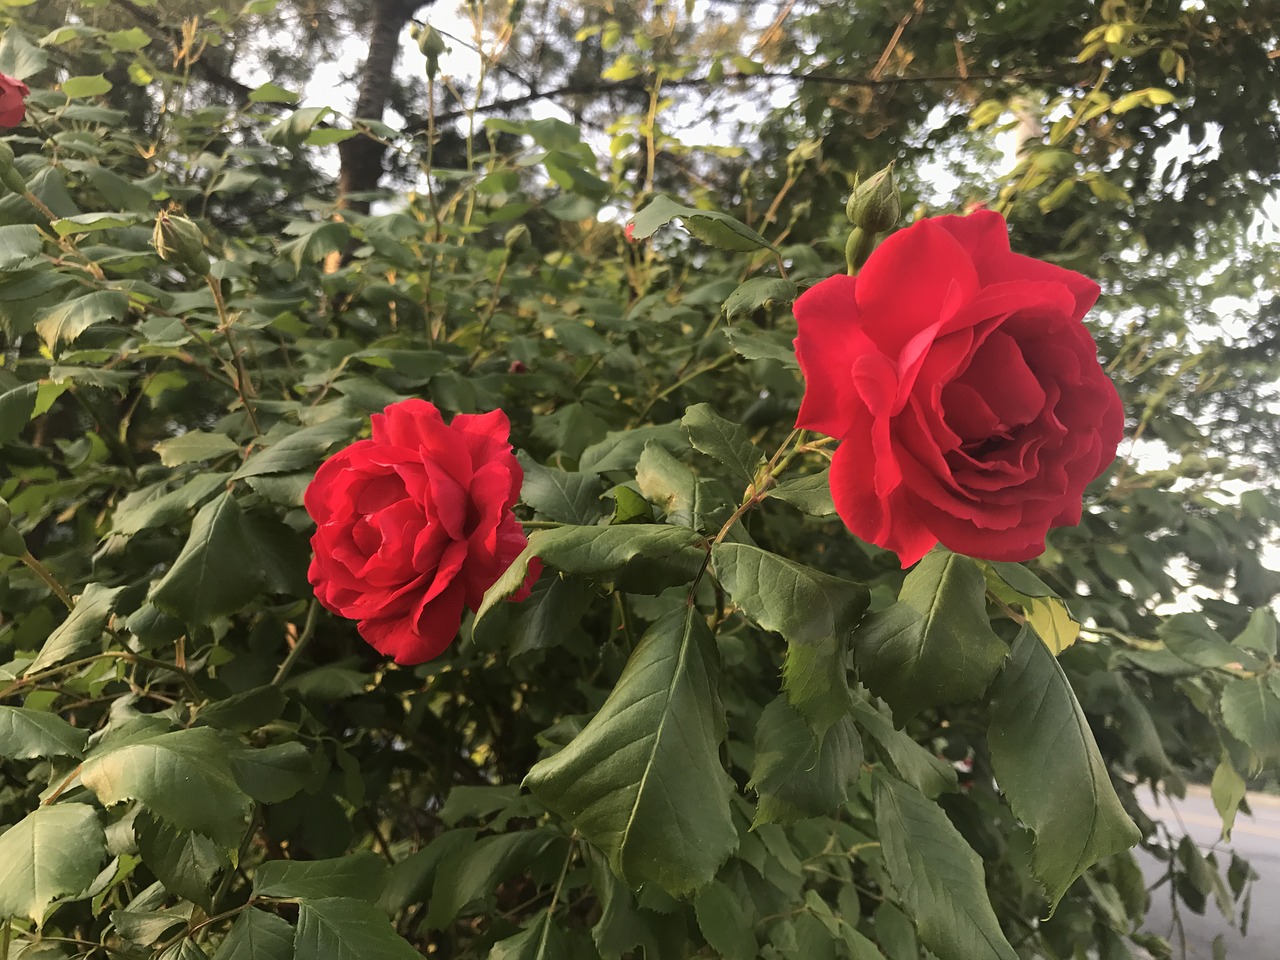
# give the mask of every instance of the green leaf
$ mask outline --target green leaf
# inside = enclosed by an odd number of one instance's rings
[[[1274,658],[1277,652],[1277,622],[1275,614],[1268,608],[1261,607],[1253,611],[1244,630],[1232,640],[1233,645],[1244,647]],[[4,398],[0,397],[0,406]]]
[[[0,705],[0,757],[7,759],[30,759],[40,757],[64,757],[81,758],[89,736],[89,731],[75,727],[55,714],[40,710]]]
[[[1007,603],[1021,606],[1027,622],[1055,656],[1073,644],[1079,637],[1080,625],[1071,615],[1064,601],[1034,574],[1018,563],[986,562],[988,586],[996,596]]]
[[[297,430],[265,449],[251,456],[233,476],[233,480],[268,474],[290,472],[313,467],[330,447],[339,442],[350,442],[359,428],[361,421],[356,419],[337,418]]]
[[[678,204],[664,196],[657,196],[632,218],[629,236],[634,240],[645,239],[674,219],[680,219],[691,234],[706,243],[726,250],[745,251],[764,249],[776,252],[776,248],[757,232],[729,215],[716,211],[699,210]]]
[[[1017,960],[1017,956],[1002,931],[987,896],[982,861],[966,843],[941,808],[908,785],[887,776],[876,775],[874,793],[875,817],[886,868],[904,906],[913,918],[921,941],[942,960]]]
[[[187,517],[190,510],[203,502],[221,487],[225,487],[230,473],[198,473],[182,486],[159,496],[139,497],[133,494],[121,501],[112,517],[112,535],[131,536],[143,530],[161,526],[170,526]]]
[[[718,881],[713,881],[699,889],[694,904],[697,922],[707,942],[723,960],[757,960],[759,945],[752,931],[749,916],[738,897],[728,886]]]
[[[0,226],[0,269],[12,269],[24,261],[40,253],[43,248],[43,239],[38,228],[33,224],[10,224]]]
[[[230,857],[212,840],[198,833],[176,829],[143,811],[134,820],[134,830],[139,853],[145,863],[170,893],[195,903],[207,912],[212,912],[213,877],[231,865]]]
[[[718,666],[714,640],[701,616],[691,604],[654,622],[638,643],[609,698],[584,729],[565,749],[533,766],[524,781],[538,799],[569,821],[607,857],[611,869],[632,887],[652,881],[676,897],[708,881],[737,845],[738,837],[728,809],[734,786],[721,765],[718,748],[727,730],[718,691]]]
[[[1008,648],[991,629],[985,606],[986,587],[982,572],[973,560],[936,547],[906,577],[897,604],[864,620],[853,636],[855,661],[870,690],[890,704],[899,725],[927,708],[976,699],[983,694],[1008,654]]]
[[[679,421],[667,424],[642,426],[634,429],[611,432],[598,442],[584,449],[579,460],[579,469],[584,472],[597,473],[634,470],[646,445],[652,442],[660,443],[672,455],[682,455],[688,448],[687,435]]]
[[[275,915],[256,908],[251,908],[241,913],[212,960],[294,960],[294,929],[287,921]]]
[[[798,286],[792,281],[770,277],[755,277],[742,282],[724,302],[723,310],[728,320],[749,319],[757,310],[777,304],[790,304],[798,297]]]
[[[1230,842],[1232,829],[1240,804],[1246,796],[1246,782],[1235,769],[1229,758],[1224,756],[1215,770],[1211,784],[1211,795],[1214,805],[1222,819],[1222,829],[1221,836],[1224,841]]]
[[[604,486],[596,474],[566,471],[544,466],[521,454],[519,458],[524,474],[521,499],[541,515],[554,521],[572,524],[591,524],[602,515],[600,499]]]
[[[727,467],[736,478],[747,484],[753,483],[757,471],[764,462],[765,457],[750,439],[744,428],[719,416],[708,404],[702,403],[688,408],[681,422],[688,434],[693,447]]]
[[[224,434],[199,431],[190,431],[177,437],[157,443],[155,448],[164,466],[173,467],[189,462],[208,461],[241,451],[240,445]]]
[[[555,960],[569,955],[564,934],[553,922],[553,917],[550,911],[541,911],[535,920],[517,934],[500,941],[493,946],[488,955],[488,960]]]
[[[0,862],[5,865],[0,877],[0,918],[29,918],[39,928],[51,903],[61,897],[82,894],[95,878],[106,855],[105,836],[97,811],[85,804],[64,802],[40,806],[0,835]]]
[[[757,824],[768,822],[790,823],[800,819],[830,814],[849,798],[849,791],[859,778],[863,756],[862,745],[852,719],[846,715],[829,727],[819,740],[803,716],[792,707],[785,697],[779,697],[766,706],[757,725],[755,739],[755,757],[748,786],[759,794],[755,820]]]
[[[661,508],[671,524],[695,528],[699,527],[701,486],[698,478],[688,466],[675,458],[660,445],[650,442],[645,447],[636,468],[636,480],[644,497]]]
[[[421,954],[398,936],[387,917],[371,904],[361,900],[345,898],[314,899],[300,902],[293,960],[421,960]]]
[[[248,748],[235,751],[229,756],[236,781],[248,795],[262,803],[279,803],[297,794],[313,776],[312,752],[303,744],[297,741],[287,741],[260,748]]]
[[[565,573],[599,577],[615,574],[630,561],[639,557],[661,560],[688,550],[701,540],[697,533],[688,528],[657,524],[628,524],[616,526],[569,526],[532,532],[526,548],[485,594],[476,616],[477,623],[496,605],[515,593],[527,578],[529,564],[535,556]]]
[[[993,687],[989,742],[995,776],[1015,815],[1034,832],[1033,871],[1045,887],[1052,911],[1075,878],[1097,861],[1128,848],[1139,840],[1139,831],[1121,806],[1089,726],[1063,670],[1049,650],[1024,627],[1013,647],[1013,655]]]
[[[181,618],[188,624],[206,624],[221,616],[236,612],[263,590],[262,576],[240,508],[231,492],[227,491],[205,505],[196,515],[188,539],[173,565],[163,579],[152,588],[150,598],[157,606]]]
[[[299,95],[281,87],[273,82],[266,82],[249,93],[249,103],[281,103],[292,104],[299,101]]]
[[[24,80],[44,70],[48,61],[48,53],[34,44],[15,26],[9,26],[0,37],[0,72],[19,80]]]
[[[81,779],[105,807],[129,800],[139,800],[145,808],[179,830],[194,831],[207,835],[229,851],[238,847],[252,803],[238,786],[231,772],[226,741],[213,728],[201,727],[164,733],[100,752],[92,751],[82,767]]]
[[[259,897],[296,898],[315,900],[338,897],[377,902],[387,879],[387,864],[381,857],[367,850],[331,859],[308,861],[280,860],[267,861],[258,866],[253,879],[253,895]]]
[[[958,777],[954,767],[917,743],[907,735],[896,729],[888,718],[869,702],[859,697],[854,697],[853,714],[856,723],[874,742],[883,757],[898,776],[913,786],[929,799],[933,799],[942,793],[958,791]]]
[[[1223,721],[1232,734],[1249,746],[1261,765],[1269,760],[1280,761],[1280,697],[1265,676],[1249,679],[1236,679],[1228,681],[1223,687],[1220,701]]]
[[[791,337],[777,330],[761,330],[746,326],[725,330],[725,335],[735,353],[749,360],[763,360],[778,361],[784,368],[799,370],[799,365]]]
[[[35,325],[35,329],[51,351],[59,342],[72,342],[91,326],[105,321],[123,319],[128,311],[128,297],[122,292],[111,290],[98,290],[70,300],[48,311]]]
[[[426,918],[426,925],[432,929],[445,929],[470,904],[481,901],[491,902],[499,885],[504,881],[526,869],[532,861],[553,846],[568,842],[564,835],[546,826],[492,835],[460,848],[451,854],[436,872]],[[559,853],[556,863],[563,862],[563,853]]]
[[[798,477],[784,481],[768,491],[767,496],[786,502],[807,515],[818,517],[828,517],[836,514],[830,488],[828,474],[824,473]]]
[[[95,212],[60,218],[52,222],[52,227],[59,237],[95,232],[132,225],[138,220],[134,215],[126,213]]]
[[[204,951],[194,940],[184,937],[164,949],[156,955],[155,960],[208,960],[208,956]]]
[[[0,394],[0,444],[11,443],[19,437],[33,414],[40,386],[38,382],[31,382],[12,389]]]
[[[789,645],[783,671],[783,686],[790,701],[814,726],[820,735],[848,712],[850,700],[846,666],[848,638],[869,604],[869,595],[863,587],[820,572],[752,546],[725,542],[713,546],[712,557],[716,577],[741,611],[762,628],[782,634]]]
[[[1158,628],[1158,633],[1167,648],[1182,660],[1200,667],[1218,668],[1230,665],[1239,665],[1249,670],[1261,670],[1263,665],[1252,653],[1223,639],[1210,625],[1203,615],[1195,613],[1180,613],[1170,617]]]
[[[75,601],[73,609],[65,620],[48,638],[36,658],[26,669],[27,676],[59,663],[96,641],[100,638],[109,621],[115,599],[123,588],[109,588],[100,583],[90,583]]]
[[[101,74],[69,77],[61,83],[61,90],[68,99],[79,99],[99,96],[109,92],[114,85]]]

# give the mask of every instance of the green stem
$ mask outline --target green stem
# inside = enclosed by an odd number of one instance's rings
[[[319,604],[314,598],[309,606],[303,630],[295,644],[281,664],[270,684],[278,686],[283,683],[292,670],[300,656],[314,635],[317,623]]]
[[[69,611],[74,609],[74,602],[66,590],[45,566],[28,551],[20,557],[21,561],[37,575],[52,591],[61,601]]]

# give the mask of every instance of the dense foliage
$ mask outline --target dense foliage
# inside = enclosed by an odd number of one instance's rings
[[[472,4],[485,70],[465,85],[439,68],[447,38],[422,21],[413,28],[429,69],[389,96],[407,125],[344,116],[336,99],[298,100],[305,52],[337,21],[321,5],[255,0],[237,12],[168,1],[1,6],[0,71],[31,87],[0,197],[0,487],[13,519],[0,541],[1,958],[126,957],[196,960],[390,958],[1032,958],[1170,956],[1171,945],[1140,929],[1151,895],[1245,919],[1249,866],[1170,834],[1142,811],[1138,794],[1210,781],[1228,833],[1247,786],[1273,788],[1280,754],[1280,680],[1273,603],[1280,577],[1263,559],[1280,521],[1274,490],[1277,257],[1256,211],[1277,181],[1275,24],[1245,3],[1072,4],[1047,24],[1037,1],[958,4],[950,20],[906,4],[806,3],[759,30],[724,4]],[[937,548],[906,573],[892,554],[856,540],[832,513],[828,440],[792,430],[802,393],[790,306],[801,290],[843,269],[850,186],[895,158],[909,220],[982,201],[1009,214],[1018,248],[1099,278],[1108,296],[1090,320],[1129,415],[1118,461],[1085,494],[1085,516],[1029,564],[981,562]],[[505,410],[524,473],[520,513],[530,542],[441,657],[411,668],[388,662],[313,598],[304,492],[324,457],[368,434],[370,415],[413,396],[453,415]],[[674,126],[681,104],[745,99],[772,84],[794,84],[787,109],[751,119],[736,148],[694,149]],[[393,190],[351,197],[334,187],[340,144],[363,138],[386,148]],[[1023,127],[1014,172],[997,181],[993,128]],[[1166,865],[1166,883],[1149,892],[1130,847],[1138,842]],[[545,568],[527,601],[508,604],[537,556]],[[546,98],[566,107],[565,120],[527,112]],[[1201,147],[1211,116],[1221,125],[1217,152]],[[271,81],[233,80],[250,59]],[[1186,156],[1158,154],[1188,129]],[[350,23],[376,22],[371,2]]]

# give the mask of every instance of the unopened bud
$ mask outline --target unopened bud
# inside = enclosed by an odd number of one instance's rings
[[[857,227],[872,233],[882,233],[892,229],[898,221],[901,211],[900,195],[893,177],[893,165],[890,164],[865,182],[856,184],[852,192],[846,208],[848,219]]]
[[[15,156],[11,147],[6,141],[0,139],[0,183],[13,192],[20,194],[25,194],[28,188],[25,180],[15,166]]]
[[[0,528],[8,527],[11,523],[12,519],[12,512],[10,507],[6,500],[0,497]]]
[[[27,553],[25,541],[20,532],[14,527],[10,525],[0,530],[0,554],[15,557],[21,557]]]
[[[161,258],[166,261],[186,268],[199,275],[207,275],[211,268],[210,260],[205,252],[203,235],[195,223],[185,217],[172,215],[163,211],[157,216],[152,239],[153,245]]]
[[[530,244],[530,232],[527,226],[523,224],[517,224],[507,231],[504,237],[504,247],[513,253],[519,253],[529,248]]]

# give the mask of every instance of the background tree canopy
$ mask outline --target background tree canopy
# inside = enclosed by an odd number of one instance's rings
[[[259,0],[222,7],[182,0],[0,2],[0,69],[32,89],[0,195],[0,489],[26,548],[0,536],[1,960],[71,957],[268,960],[368,957],[951,959],[1173,956],[1179,946],[1141,929],[1153,894],[1186,911],[1248,915],[1251,869],[1222,850],[1206,854],[1145,815],[1137,797],[1209,782],[1227,835],[1247,790],[1280,787],[1280,683],[1276,637],[1280,342],[1276,188],[1280,183],[1280,23],[1271,5],[1243,0],[875,2],[467,2]],[[1008,217],[1015,249],[1098,278],[1105,292],[1089,323],[1129,414],[1118,460],[1088,491],[1081,525],[1053,531],[1043,557],[1024,565],[977,561],[939,550],[905,573],[892,554],[856,540],[835,516],[825,479],[830,448],[791,436],[801,395],[790,303],[807,286],[845,269],[846,200],[855,183],[893,162],[907,221],[984,205]],[[368,416],[405,397],[427,397],[447,415],[505,409],[525,472],[521,512],[532,542],[442,658],[412,668],[390,664],[312,598],[303,493],[323,457],[368,433]],[[161,258],[152,237],[161,213],[194,222],[197,249]],[[506,605],[535,553],[547,567],[528,601]],[[1148,892],[1132,844],[1164,863],[1166,883]]]

